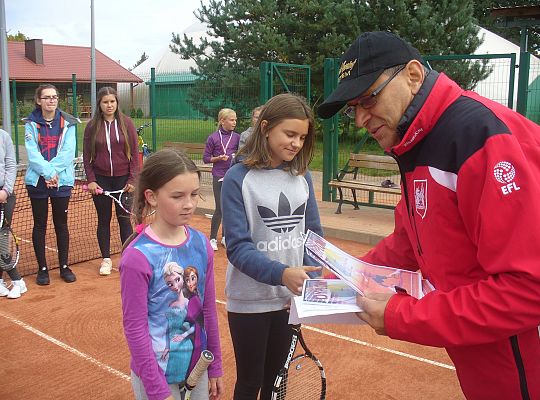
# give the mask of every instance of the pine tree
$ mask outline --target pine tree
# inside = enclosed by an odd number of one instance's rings
[[[262,61],[311,65],[312,71],[312,105],[322,101],[323,73],[323,63],[325,57],[340,57],[361,31],[390,30],[408,40],[424,54],[470,54],[480,45],[470,0],[441,0],[423,1],[401,0],[211,0],[207,5],[203,4],[194,15],[208,26],[208,36],[197,46],[188,38],[173,33],[171,50],[186,58],[194,58],[198,69],[192,72],[200,77],[199,88],[217,81],[223,84],[230,82],[258,85],[258,68]],[[480,62],[463,62],[444,69],[464,87],[471,88],[490,71]],[[192,99],[196,106],[213,117],[216,112],[203,105],[202,99],[195,94]],[[252,99],[253,106],[258,102]]]

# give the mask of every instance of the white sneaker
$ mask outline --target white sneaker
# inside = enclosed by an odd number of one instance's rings
[[[222,237],[221,244],[224,245],[222,246],[226,248],[226,242],[225,237]]]
[[[99,274],[105,276],[105,275],[109,275],[111,274],[112,266],[112,260],[109,258],[104,258],[100,266]]]
[[[12,282],[13,285],[12,288],[7,296],[7,298],[11,299],[15,299],[21,297],[21,294],[27,292],[27,288],[24,281],[22,279],[15,281]]]
[[[0,279],[0,297],[7,297],[10,292],[10,290],[6,287],[3,279]]]
[[[210,242],[211,246],[214,251],[217,251],[218,250],[218,246],[217,241],[216,239],[211,239]]]

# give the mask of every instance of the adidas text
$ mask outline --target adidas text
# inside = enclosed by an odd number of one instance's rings
[[[261,241],[257,242],[257,250],[266,252],[271,251],[277,251],[286,250],[294,248],[298,248],[303,246],[303,240],[301,237],[295,238],[290,237],[283,238],[281,236],[271,241]]]

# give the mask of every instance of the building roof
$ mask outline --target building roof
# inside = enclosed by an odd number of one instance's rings
[[[91,82],[91,70],[90,59],[91,47],[43,44],[43,64],[37,64],[25,57],[25,42],[8,41],[8,54],[9,74],[11,80],[31,82],[72,82],[72,73],[76,74],[77,82]],[[140,78],[96,49],[96,82],[115,82],[143,82]]]

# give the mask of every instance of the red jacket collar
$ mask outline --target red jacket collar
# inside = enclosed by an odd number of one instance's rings
[[[400,143],[391,149],[393,153],[399,156],[405,153],[428,134],[448,107],[465,92],[460,87],[443,73],[440,73],[435,83],[424,104],[409,127]]]

